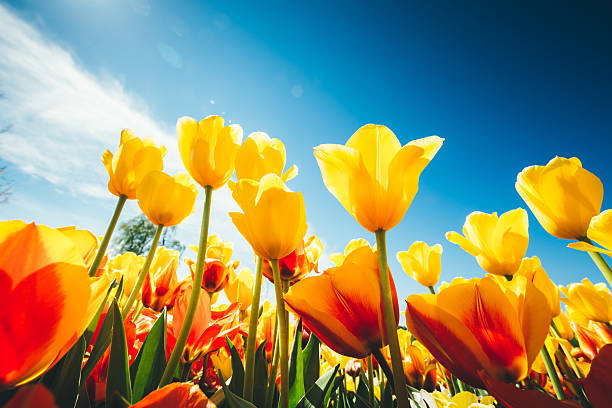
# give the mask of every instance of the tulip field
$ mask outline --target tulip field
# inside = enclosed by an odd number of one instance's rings
[[[525,205],[503,213],[467,213],[462,232],[448,231],[446,240],[476,258],[481,277],[440,282],[442,245],[416,241],[395,255],[387,252],[386,232],[399,225],[418,194],[419,178],[426,176],[445,140],[434,135],[402,144],[385,125],[365,124],[343,144],[323,144],[313,148],[320,174],[298,175],[297,166],[287,166],[284,143],[259,131],[244,137],[242,128],[215,115],[199,120],[187,116],[177,120],[178,146],[162,146],[127,129],[122,130],[118,147],[100,153],[108,175],[108,194],[116,196],[116,206],[103,237],[75,227],[54,228],[18,220],[0,221],[0,406],[55,408],[133,407],[320,408],[558,408],[604,408],[612,406],[612,273],[612,210],[602,210],[603,183],[576,158],[555,157],[517,171],[515,188]],[[325,248],[317,235],[308,235],[304,197],[292,186],[296,177],[319,179],[370,238],[341,243],[345,250],[328,257],[333,267],[324,270],[318,266]],[[601,284],[584,279],[566,286],[559,285],[536,256],[526,257],[529,240],[528,215],[530,211],[561,250],[582,251],[601,274]],[[126,200],[134,200],[155,228],[154,239],[145,257],[128,252],[112,256],[108,247]],[[250,245],[257,266],[255,272],[239,268],[230,243],[209,228],[216,190],[227,185],[240,211],[229,213],[232,223]],[[189,277],[178,280],[179,252],[159,244],[164,229],[178,225],[194,212],[203,215],[196,259],[187,261]],[[178,149],[185,171],[172,175],[163,172],[166,149]],[[420,293],[399,293],[393,279],[405,273],[422,285]],[[264,301],[262,285],[266,279],[274,285],[274,302]],[[396,257],[403,270],[388,268],[389,257]],[[204,196],[203,207],[195,203],[198,194]]]

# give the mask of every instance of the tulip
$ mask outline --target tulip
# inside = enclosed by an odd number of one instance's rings
[[[325,185],[351,215],[368,231],[389,230],[401,221],[417,192],[420,174],[435,155],[442,145],[444,139],[432,136],[412,141],[403,147],[393,132],[387,126],[368,124],[357,130],[345,145],[326,144],[315,147],[314,151]]]
[[[253,295],[254,277],[249,268],[242,268],[237,275],[232,268],[230,271],[228,282],[224,289],[224,292],[226,296],[231,303],[239,303],[242,311],[246,311],[251,304]],[[257,311],[253,312],[257,314]]]
[[[238,150],[236,158],[236,174],[238,181],[244,178],[258,181],[267,174],[275,174],[280,177],[285,182],[297,176],[298,171],[297,166],[293,166],[283,173],[286,162],[286,156],[285,147],[280,139],[270,138],[265,132],[253,132],[247,137]]]
[[[176,273],[178,265],[179,253],[178,251],[160,247],[157,251],[153,260],[151,268],[144,283],[142,294],[142,301],[143,305],[161,313],[162,309],[169,305],[174,290],[178,285],[178,281]]]
[[[201,356],[209,352],[217,350],[225,345],[226,336],[231,338],[242,332],[242,326],[233,322],[239,311],[238,305],[234,304],[224,310],[216,311],[211,310],[209,295],[200,291],[193,321],[190,325],[185,348],[181,356],[184,362],[188,363],[196,360]],[[168,326],[168,350],[174,350],[177,340],[185,323],[185,317],[190,305],[190,298],[193,288],[193,281],[189,279],[180,283],[174,292],[173,306],[171,313],[172,319]]]
[[[598,322],[607,323],[612,320],[612,297],[607,287],[602,283],[594,285],[586,278],[579,283],[573,283],[565,287],[560,286],[561,291],[565,297],[561,299],[568,307],[568,314],[576,313],[578,316],[582,316],[587,320],[592,320]]]
[[[334,253],[329,256],[330,260],[334,266],[341,266],[345,259],[350,253],[356,249],[367,246],[367,247],[371,247],[368,241],[362,238],[357,239],[350,240],[345,248],[344,253]]]
[[[197,194],[197,190],[195,185],[186,173],[178,173],[172,177],[160,171],[155,171],[149,173],[142,181],[137,191],[138,205],[151,222],[158,226],[168,227],[178,225],[188,216],[193,212],[194,207]]]
[[[106,149],[102,156],[102,160],[109,175],[108,189],[113,194],[119,197],[123,195],[130,199],[135,199],[139,185],[147,174],[153,171],[161,171],[163,168],[163,158],[166,153],[165,147],[156,145],[151,139],[136,137],[135,133],[128,129],[124,129],[121,133],[120,145],[115,155]]]
[[[262,178],[260,182],[244,179],[237,184],[233,196],[242,209],[244,213],[231,212],[230,215],[236,227],[249,243],[257,255],[267,260],[282,259],[296,249],[304,237],[306,230],[306,218],[304,201],[301,193],[292,192],[283,182],[280,177],[273,174],[268,174]]]
[[[475,387],[484,387],[477,370],[483,370],[494,378],[508,382],[520,381],[527,376],[530,367],[540,351],[548,333],[552,316],[546,297],[529,280],[517,275],[512,281],[504,284],[490,277],[475,279],[448,287],[436,295],[412,295],[407,298],[406,322],[409,330],[433,355],[440,363],[463,381]]]
[[[530,208],[544,229],[552,235],[562,239],[574,239],[585,237],[591,218],[599,213],[603,198],[603,186],[598,177],[583,168],[579,159],[574,157],[569,159],[556,157],[545,166],[531,166],[526,168],[517,176],[516,187],[519,194]]]
[[[439,244],[429,247],[425,242],[419,241],[413,243],[407,251],[401,251],[397,253],[396,258],[406,273],[422,285],[429,288],[433,288],[438,282],[441,270],[441,264],[442,246]]]
[[[529,240],[528,231],[528,214],[522,207],[507,212],[498,217],[497,213],[488,214],[480,212],[474,212],[467,216],[463,229],[464,236],[454,231],[447,232],[446,238],[451,242],[459,245],[464,250],[475,257],[480,266],[487,272],[497,275],[512,275],[517,271],[526,252]]]
[[[294,312],[303,319],[305,325],[333,350],[343,355],[355,358],[364,358],[387,343],[381,301],[378,267],[376,254],[369,248],[359,248],[350,254],[341,266],[328,269],[322,274],[306,278],[293,285],[285,296],[285,301]],[[399,318],[397,296],[391,275],[390,277],[396,322]],[[317,298],[315,303],[312,296],[316,293]]]
[[[132,292],[138,278],[141,269],[146,258],[131,252],[127,252],[113,258],[108,263],[108,274],[115,279],[116,282],[121,282],[123,279],[123,295],[119,303],[123,306],[128,297]]]
[[[604,247],[604,249],[593,245],[587,242],[580,242],[570,243],[568,247],[584,251],[590,251],[602,253],[612,256],[612,210],[605,210],[598,215],[593,217],[590,221],[586,236],[590,240],[595,242]]]
[[[83,259],[84,264],[89,267],[92,263],[99,245],[98,239],[92,232],[85,230],[79,230],[72,226],[57,228],[57,230],[62,232],[66,236],[72,240],[75,245],[77,250]]]
[[[34,385],[26,385],[20,388],[17,392],[4,406],[4,408],[22,408],[26,407],[47,408],[58,408],[53,395],[43,384],[39,383]]]
[[[300,243],[296,249],[288,255],[279,260],[279,266],[281,279],[287,281],[292,284],[301,279],[311,272],[317,270],[318,266],[318,261],[323,250],[323,245],[317,236],[313,235],[308,238],[304,243]],[[262,271],[264,276],[273,283],[273,276],[271,265],[269,261],[264,261]]]
[[[257,346],[266,341],[265,350],[267,359],[270,363],[272,360],[272,355],[275,339],[274,332],[275,334],[276,320],[276,308],[266,301],[263,306],[263,311],[259,318],[259,323],[257,326]]]
[[[173,383],[154,391],[148,395],[136,404],[131,406],[133,408],[164,408],[168,407],[179,408],[212,408],[217,407],[213,402],[209,401],[205,394],[202,392],[197,384],[187,383]]]
[[[239,150],[243,132],[241,126],[236,124],[224,126],[224,119],[219,116],[209,116],[198,123],[195,119],[188,117],[182,117],[177,121],[176,128],[178,139],[180,156],[186,169],[194,180],[203,187],[210,186],[214,190],[223,186],[233,174],[237,152]]]
[[[525,258],[523,259],[517,272],[516,271],[516,276],[523,276],[534,284],[536,288],[542,292],[546,296],[553,318],[557,316],[561,313],[560,306],[560,299],[561,295],[558,288],[550,279],[548,275],[542,266],[538,257],[535,256],[531,258]]]
[[[16,221],[0,222],[0,319],[1,334],[0,345],[0,388],[9,388],[33,380],[43,374],[69,350],[83,332],[89,323],[88,307],[91,297],[90,281],[82,257],[74,243],[61,232],[48,227]]]

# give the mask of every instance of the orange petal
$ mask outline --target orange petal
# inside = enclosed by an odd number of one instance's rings
[[[132,405],[132,408],[166,408],[170,407],[177,408],[212,408],[217,406],[214,403],[210,402],[200,389],[198,385],[187,383],[173,383],[154,391],[136,404]]]
[[[27,385],[20,388],[4,407],[5,408],[22,408],[26,407],[47,408],[57,408],[53,395],[45,386],[39,383],[35,385]]]

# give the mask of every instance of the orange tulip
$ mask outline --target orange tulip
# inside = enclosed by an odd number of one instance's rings
[[[136,404],[131,406],[133,408],[165,408],[169,407],[178,408],[213,408],[217,406],[210,401],[197,385],[189,383],[173,383],[152,392]]]
[[[97,237],[89,231],[85,230],[79,230],[74,226],[65,227],[57,228],[57,230],[62,232],[66,236],[71,239],[76,246],[77,250],[81,255],[86,266],[89,268],[96,254],[99,245]]]
[[[7,221],[0,224],[0,388],[7,388],[35,379],[46,371],[65,354],[76,341],[88,324],[88,307],[91,293],[89,277],[81,255],[73,242],[62,233],[48,227],[16,221]]]
[[[548,333],[552,316],[546,297],[524,276],[515,276],[512,282],[501,283],[490,277],[475,279],[449,286],[436,295],[410,295],[407,300],[406,321],[409,330],[433,355],[441,364],[466,383],[483,389],[483,383],[477,371],[481,369],[494,378],[507,382],[519,381],[526,377],[532,364],[540,351]]]
[[[26,408],[30,407],[43,408],[57,408],[53,394],[42,384],[39,383],[34,385],[27,385],[20,388],[4,407],[5,408]]]
[[[187,362],[192,362],[202,355],[225,346],[225,336],[232,337],[241,332],[242,328],[241,324],[233,324],[235,318],[239,312],[239,304],[234,304],[222,311],[212,311],[210,305],[210,295],[201,291],[192,325],[188,336],[183,359]],[[193,284],[191,278],[181,282],[175,291],[171,313],[172,319],[168,326],[168,351],[173,349],[181,329],[188,306]]]
[[[304,279],[294,284],[285,296],[285,300],[289,307],[303,319],[305,325],[311,330],[326,344],[338,353],[355,358],[363,358],[369,355],[373,349],[378,349],[386,344],[386,338],[379,278],[377,255],[368,247],[362,247],[350,253],[341,266],[328,269],[322,274]],[[395,287],[391,274],[389,272],[396,321],[399,321],[399,309]]]
[[[143,287],[142,298],[143,305],[159,312],[161,312],[164,307],[169,305],[174,290],[178,285],[178,281],[176,273],[179,256],[179,251],[159,247],[157,250]]]
[[[287,280],[292,284],[303,278],[309,273],[317,270],[319,258],[323,250],[322,242],[314,235],[308,238],[305,243],[300,243],[298,247],[293,252],[279,260],[279,265],[280,275],[283,280]],[[269,261],[265,260],[263,264],[262,271],[264,275],[270,282],[274,282],[272,269]]]
[[[211,235],[208,240],[206,250],[206,258],[203,273],[202,288],[211,294],[216,293],[224,289],[229,280],[230,274],[240,265],[239,261],[230,262],[233,250],[233,243],[221,240],[217,235]],[[185,261],[190,268],[192,277],[195,275],[195,262],[189,259]],[[188,247],[198,253],[198,248],[195,246]]]

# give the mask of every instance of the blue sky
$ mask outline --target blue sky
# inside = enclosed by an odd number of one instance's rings
[[[529,2],[472,2],[468,5],[442,1],[424,5],[310,2],[297,5],[284,2],[192,2],[141,0],[0,1],[0,130],[0,162],[6,164],[15,189],[8,204],[0,205],[0,219],[24,219],[54,226],[75,225],[102,234],[116,201],[106,190],[107,177],[99,157],[106,147],[115,152],[122,127],[154,137],[169,148],[165,167],[171,174],[182,169],[176,148],[175,121],[183,114],[199,118],[215,113],[243,126],[245,134],[262,130],[286,143],[289,164],[298,164],[301,173],[290,186],[304,193],[310,227],[326,243],[326,254],[341,251],[352,237],[372,239],[324,188],[311,148],[322,143],[344,143],[363,123],[387,124],[403,143],[434,134],[446,138],[444,146],[421,177],[419,193],[402,223],[388,234],[391,265],[401,297],[424,290],[402,272],[394,256],[416,240],[443,244],[443,281],[459,275],[469,277],[482,275],[474,259],[443,238],[446,231],[460,230],[467,215],[474,210],[503,212],[524,205],[514,188],[515,177],[526,165],[544,164],[556,155],[580,157],[585,167],[600,177],[606,189],[612,182],[612,168],[609,164],[612,129],[612,50],[610,46],[612,9],[603,2],[542,2],[536,7]],[[530,256],[537,254],[554,281],[565,284],[586,276],[597,282],[603,279],[586,254],[565,248],[566,242],[547,235],[530,213]],[[235,208],[227,189],[214,194],[212,232],[235,242],[237,259],[252,267],[250,249],[231,225],[227,212]],[[194,215],[179,227],[179,237],[188,244],[197,242],[202,196]],[[128,203],[122,221],[138,213],[136,202]],[[608,192],[603,209],[611,207]]]

